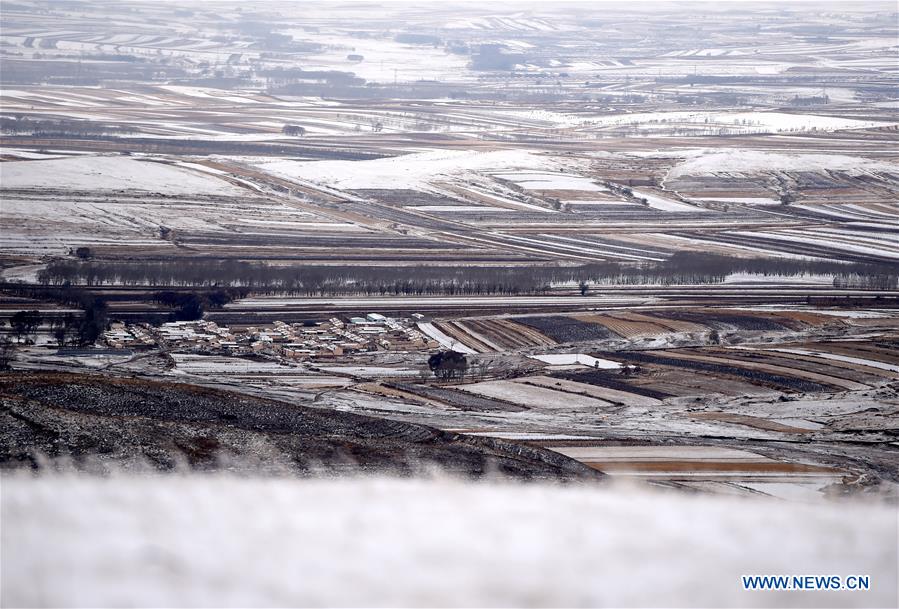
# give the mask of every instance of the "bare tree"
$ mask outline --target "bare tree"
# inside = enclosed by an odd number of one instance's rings
[[[20,311],[13,315],[10,322],[14,333],[19,340],[24,336],[32,335],[44,320],[39,311],[35,310],[29,311]]]
[[[304,127],[297,125],[285,125],[282,129],[282,134],[290,136],[303,136],[306,134],[306,130]]]
[[[16,344],[7,337],[2,337],[0,340],[0,370],[10,370],[11,366],[10,364],[15,358]]]
[[[468,367],[468,363],[464,354],[451,350],[439,352],[431,356],[428,361],[428,366],[438,379],[445,380],[458,378],[463,379]]]

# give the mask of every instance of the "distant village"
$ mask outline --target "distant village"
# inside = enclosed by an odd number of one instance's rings
[[[415,324],[424,317],[416,313],[410,318],[393,319],[377,313],[370,313],[363,317],[354,317],[345,322],[335,317],[323,322],[286,323],[278,320],[264,327],[247,327],[237,331],[207,320],[169,322],[156,327],[146,324],[113,323],[103,336],[103,341],[109,349],[129,349],[133,350],[160,347],[173,352],[210,354],[236,356],[257,355],[290,360],[299,360],[333,357],[355,353],[393,350],[408,351],[438,348],[439,343],[422,333]]]

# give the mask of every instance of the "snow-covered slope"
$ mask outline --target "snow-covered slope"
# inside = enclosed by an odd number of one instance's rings
[[[750,174],[775,171],[784,172],[812,172],[843,171],[855,174],[870,172],[899,173],[899,165],[888,161],[875,160],[839,154],[801,154],[770,152],[740,149],[719,151],[695,150],[683,153],[689,158],[673,168],[668,174],[668,178],[692,175],[702,175],[726,173]]]
[[[412,189],[425,187],[433,181],[456,176],[469,172],[520,168],[521,169],[538,170],[553,166],[552,160],[523,150],[475,151],[442,150],[408,154],[400,156],[361,161],[301,161],[283,160],[260,163],[258,167],[277,176],[326,184],[331,187],[352,189],[357,188]]]
[[[429,480],[360,479],[310,480],[168,475],[139,477],[4,477],[2,493],[2,606],[817,606],[896,606],[896,507],[849,503],[809,505],[582,486],[561,487]],[[751,592],[742,590],[742,574],[871,575],[872,589],[867,592]]]
[[[0,164],[0,183],[4,189],[27,189],[40,188],[66,190],[141,190],[176,195],[210,194],[215,195],[242,195],[244,191],[212,175],[158,162],[148,162],[125,156],[81,156],[72,158],[35,161],[14,161]]]

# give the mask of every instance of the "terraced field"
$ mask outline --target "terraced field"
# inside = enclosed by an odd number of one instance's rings
[[[479,353],[500,352],[508,350],[524,350],[570,343],[592,343],[618,346],[622,339],[632,345],[640,341],[693,340],[703,341],[714,332],[737,341],[749,336],[786,336],[797,333],[838,332],[852,326],[857,320],[812,312],[698,308],[663,308],[636,313],[628,310],[611,310],[601,313],[571,313],[566,315],[462,318],[436,324],[444,333]]]

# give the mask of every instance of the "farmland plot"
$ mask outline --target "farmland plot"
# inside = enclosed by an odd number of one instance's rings
[[[787,483],[805,479],[813,479],[820,486],[837,481],[841,475],[840,471],[832,468],[777,461],[748,451],[697,446],[664,447],[660,446],[622,447],[597,447],[563,446],[550,449],[575,458],[603,472],[616,475],[669,479],[729,480],[739,484],[750,481]]]
[[[799,373],[795,376],[783,374],[768,368],[750,365],[742,366],[731,365],[719,360],[702,360],[666,352],[629,352],[628,357],[632,360],[639,362],[652,363],[709,372],[729,376],[734,376],[745,379],[752,383],[773,387],[779,390],[790,390],[798,392],[823,392],[829,390],[829,386],[825,385],[820,382],[836,382],[830,377],[816,377],[815,381],[807,379],[812,375]]]
[[[618,374],[599,370],[592,370],[581,372],[557,372],[553,376],[574,382],[592,385],[614,391],[616,396],[618,393],[631,394],[645,398],[660,401],[673,396],[668,393],[636,384],[632,384]]]
[[[741,362],[739,358],[731,358],[729,354],[725,356],[721,355],[714,351],[694,352],[670,351],[666,353],[675,357],[692,361],[718,363],[729,365],[739,363],[745,370],[777,374],[783,374],[820,383],[824,383],[837,388],[852,390],[863,390],[870,387],[867,385],[844,379],[842,374],[837,371],[837,376],[808,371],[803,368],[789,366],[782,362],[773,364],[753,361]],[[834,370],[827,370],[828,373]]]
[[[445,335],[458,342],[464,345],[475,352],[484,353],[498,350],[495,345],[490,344],[481,339],[475,334],[461,327],[455,322],[436,322],[433,326]]]
[[[533,329],[506,319],[488,319],[467,319],[458,323],[459,327],[469,329],[468,331],[478,336],[482,336],[491,343],[497,345],[502,349],[513,349],[540,346],[554,346],[556,342]]]
[[[458,389],[478,395],[499,399],[538,410],[573,409],[600,412],[612,405],[611,402],[590,397],[571,394],[542,387],[529,385],[512,381],[487,381],[458,387]]]
[[[616,334],[601,325],[581,321],[573,317],[557,316],[529,316],[515,318],[515,322],[531,327],[560,343],[585,342],[617,338]]]
[[[447,404],[455,408],[474,411],[502,411],[515,412],[526,410],[526,406],[494,397],[485,397],[457,389],[427,385],[398,384],[394,383],[392,385],[402,390]]]
[[[802,349],[767,349],[773,351],[799,355],[856,365],[867,369],[871,368],[886,371],[893,373],[899,373],[899,365],[886,363],[881,361],[844,355],[837,353],[831,353],[820,351],[813,351]]]
[[[658,325],[648,322],[629,320],[610,315],[592,315],[576,315],[574,318],[587,323],[599,324],[606,327],[612,332],[628,339],[636,337],[649,336],[655,336],[669,331]]]
[[[872,386],[890,377],[889,373],[881,375],[874,372],[866,374],[859,365],[854,368],[850,365],[842,366],[832,360],[816,357],[813,352],[797,353],[795,357],[791,355],[792,350],[768,349],[756,351],[731,349],[724,352],[731,359],[745,359],[770,365],[780,367],[787,371],[792,369],[801,370],[838,378],[868,386]]]
[[[628,406],[654,406],[662,403],[658,399],[634,393],[566,379],[546,376],[530,376],[515,380],[517,382],[544,387],[578,395],[585,395],[613,403],[622,404]],[[577,374],[571,377],[576,378]]]
[[[168,164],[121,156],[79,156],[71,158],[0,163],[0,178],[3,190],[110,191],[137,190],[168,195],[213,195],[238,196],[246,193],[217,177]]]
[[[762,332],[771,331],[783,331],[789,328],[779,322],[760,315],[733,314],[712,312],[707,313],[671,311],[665,314],[667,318],[679,321],[684,321],[695,324],[701,323],[709,327],[720,330],[737,331],[741,330]]]

